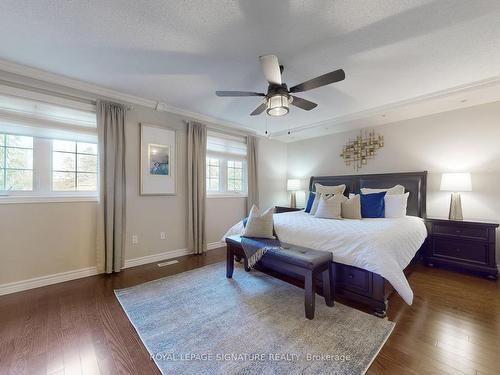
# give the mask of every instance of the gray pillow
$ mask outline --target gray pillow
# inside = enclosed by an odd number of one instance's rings
[[[265,238],[274,239],[273,232],[273,219],[274,207],[270,208],[261,214],[259,208],[255,205],[253,205],[250,211],[247,223],[244,229],[242,236],[247,237]]]
[[[314,216],[320,218],[335,219],[341,219],[341,205],[344,200],[347,200],[347,198],[341,194],[336,194],[332,196],[328,196],[322,195],[320,200],[318,206],[317,210]]]
[[[343,218],[350,219],[360,219],[362,218],[361,213],[361,206],[360,195],[358,194],[356,195],[350,195],[350,198],[342,202],[341,211],[341,215]]]

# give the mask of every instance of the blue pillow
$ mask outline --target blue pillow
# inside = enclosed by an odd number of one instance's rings
[[[307,213],[310,213],[312,207],[316,194],[314,192],[310,192],[309,195],[305,210],[303,210]]]
[[[360,194],[361,206],[361,214],[362,218],[385,218],[385,205],[384,198],[387,192],[378,192],[380,193],[364,194]]]

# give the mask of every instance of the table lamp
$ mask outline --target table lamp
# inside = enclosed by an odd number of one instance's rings
[[[448,191],[452,192],[451,197],[449,215],[449,220],[463,220],[462,208],[461,201],[460,192],[472,191],[471,177],[470,173],[443,173],[442,176],[440,190],[443,191]]]
[[[291,198],[290,207],[292,208],[296,208],[296,191],[302,190],[301,189],[301,180],[299,179],[288,179],[287,182],[287,191],[291,191]]]

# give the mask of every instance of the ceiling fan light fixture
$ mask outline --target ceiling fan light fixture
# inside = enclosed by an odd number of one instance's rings
[[[268,115],[273,116],[281,116],[286,115],[289,111],[289,100],[287,95],[282,94],[278,94],[272,96],[268,98],[266,111]]]

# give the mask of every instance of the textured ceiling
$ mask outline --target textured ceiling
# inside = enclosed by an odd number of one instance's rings
[[[423,0],[297,1],[255,1],[201,0],[197,1],[161,0],[138,1],[130,0],[45,1],[0,0],[0,58],[39,68],[96,84],[263,131],[267,125],[274,131],[320,122],[499,75],[500,59],[500,1]],[[265,91],[267,86],[260,68],[258,55],[275,53],[285,67],[284,80],[289,86],[338,68],[343,68],[347,76],[345,81],[298,95],[317,102],[319,106],[309,113],[292,107],[290,115],[277,119],[263,115],[251,118],[248,114],[260,103],[258,98],[217,98],[214,93],[215,89]]]

